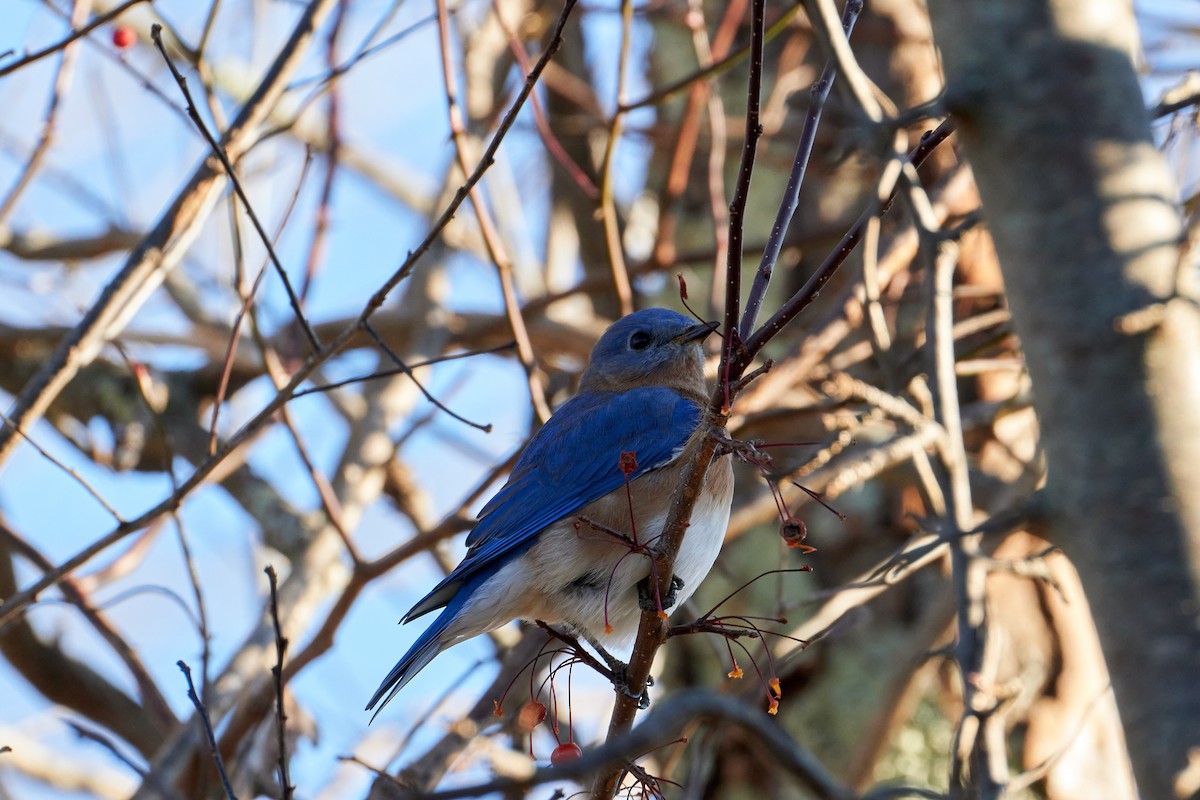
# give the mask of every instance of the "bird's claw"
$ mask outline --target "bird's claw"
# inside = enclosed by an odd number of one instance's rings
[[[612,669],[612,682],[615,689],[622,694],[638,701],[638,709],[646,709],[650,706],[649,688],[654,682],[652,676],[646,676],[645,687],[639,695],[630,690],[628,679],[628,665],[621,663]]]
[[[626,686],[619,686],[618,690],[626,696],[637,700],[639,710],[643,710],[648,708],[650,704],[649,689],[645,689],[639,694],[634,693]]]
[[[685,582],[677,576],[673,574],[669,589],[661,599],[661,606],[651,585],[649,575],[637,584],[639,608],[644,611],[655,611],[671,609],[676,603],[678,591],[683,588]]]

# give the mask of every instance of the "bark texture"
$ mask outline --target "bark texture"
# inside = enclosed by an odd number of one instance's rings
[[[1188,797],[1176,780],[1200,741],[1200,601],[1200,316],[1178,256],[1181,233],[1174,186],[1154,145],[1130,53],[1135,26],[1128,4],[1118,0],[1018,1],[934,0],[932,21],[947,73],[947,104],[960,120],[962,140],[974,169],[1004,274],[1016,327],[1025,348],[1049,464],[1048,490],[1055,538],[1077,566],[1100,632],[1142,797]]]

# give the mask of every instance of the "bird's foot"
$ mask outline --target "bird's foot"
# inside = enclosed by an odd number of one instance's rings
[[[640,694],[635,693],[630,689],[628,679],[628,665],[618,661],[612,668],[612,682],[615,690],[626,696],[638,700],[638,709],[646,709],[650,706],[649,687],[654,684],[652,676],[647,676],[645,686]]]
[[[637,583],[639,609],[645,611],[665,611],[672,608],[676,603],[678,590],[683,589],[684,583],[677,575],[672,575],[670,586],[666,593],[661,599],[661,605],[651,584],[649,575]]]

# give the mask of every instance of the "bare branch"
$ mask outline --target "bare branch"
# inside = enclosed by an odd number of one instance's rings
[[[156,224],[77,325],[23,389],[9,414],[14,424],[0,425],[0,468],[6,462],[17,442],[17,430],[26,430],[45,413],[56,397],[82,367],[93,360],[105,343],[118,334],[150,292],[177,263],[215,203],[223,183],[221,171],[207,161],[199,167]],[[233,163],[250,147],[259,125],[269,114],[284,89],[286,82],[302,60],[305,47],[336,0],[312,0],[253,96],[247,102],[224,136],[222,149]]]

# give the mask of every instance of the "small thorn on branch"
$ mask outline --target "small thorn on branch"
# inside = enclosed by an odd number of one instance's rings
[[[733,393],[738,393],[748,385],[758,378],[766,374],[774,367],[774,360],[767,359],[761,366],[733,382],[732,389]]]

